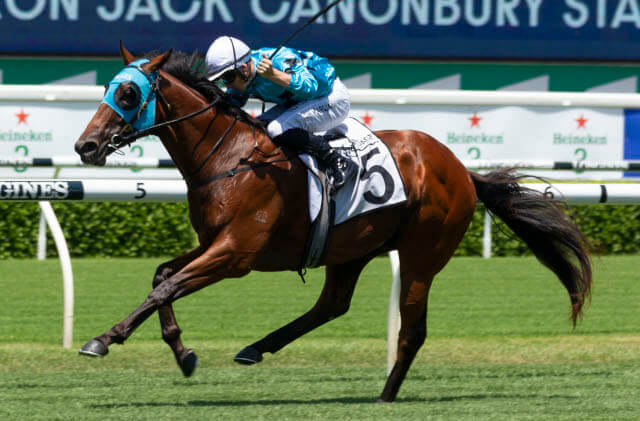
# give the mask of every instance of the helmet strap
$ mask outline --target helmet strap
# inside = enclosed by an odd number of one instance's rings
[[[244,74],[243,73],[242,71],[238,70],[238,60],[239,61],[245,59],[250,53],[250,51],[238,59],[236,53],[235,47],[233,41],[232,37],[228,37],[232,47],[233,57],[233,63],[234,69],[235,69],[239,71],[237,72],[240,78],[245,82],[249,81],[249,76]]]

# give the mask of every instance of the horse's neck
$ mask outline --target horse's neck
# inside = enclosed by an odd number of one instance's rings
[[[176,124],[165,130],[161,138],[165,147],[176,165],[189,185],[196,185],[205,180],[232,169],[238,165],[243,158],[249,158],[252,153],[255,143],[264,144],[265,137],[257,128],[253,129],[245,123],[231,116],[222,113],[217,107],[213,108],[189,120]],[[178,118],[199,110],[206,106],[199,103],[195,106],[188,107],[181,104],[173,105],[171,114],[165,118],[170,119]]]

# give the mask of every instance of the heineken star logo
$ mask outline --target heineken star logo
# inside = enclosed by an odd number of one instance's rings
[[[583,118],[585,117],[581,114],[579,118],[577,119],[575,119],[578,124],[577,128],[582,128],[586,129],[586,124],[588,120],[589,119]]]
[[[368,111],[366,111],[364,116],[362,116],[362,119],[365,125],[370,126],[371,123],[374,117],[370,115],[369,115]]]
[[[482,121],[482,118],[477,115],[477,112],[474,112],[473,116],[468,118],[470,120],[471,124],[470,126],[471,128],[476,127],[480,128],[479,123],[481,119]]]
[[[15,114],[16,117],[18,117],[18,125],[22,123],[24,123],[26,126],[27,124],[27,118],[30,114],[25,113],[23,109],[21,107],[20,113]]]

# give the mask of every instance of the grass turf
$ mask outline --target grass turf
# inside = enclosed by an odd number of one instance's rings
[[[76,351],[85,341],[109,328],[140,304],[148,292],[158,259],[75,259],[75,308],[74,350],[61,349],[62,279],[57,261],[0,261],[0,386],[0,417],[4,419],[244,419],[634,419],[640,411],[637,395],[640,385],[640,317],[638,309],[640,287],[635,276],[640,257],[605,257],[595,261],[596,279],[593,301],[584,320],[575,331],[570,327],[568,296],[555,277],[532,258],[455,258],[437,278],[429,299],[428,336],[393,406],[373,404],[385,382],[386,314],[391,275],[387,258],[375,259],[363,273],[348,314],[320,328],[252,367],[238,366],[231,361],[237,351],[308,310],[322,287],[323,271],[311,271],[304,286],[295,273],[253,274],[245,278],[226,280],[175,303],[185,345],[194,348],[201,360],[193,378],[183,378],[160,334],[157,316],[153,316],[122,346],[113,346],[105,359],[78,358]]]

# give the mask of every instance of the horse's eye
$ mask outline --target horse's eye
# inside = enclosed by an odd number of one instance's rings
[[[104,94],[102,95],[106,95],[107,92],[109,88],[109,84],[105,84],[104,87]]]
[[[118,88],[117,95],[117,102],[120,107],[124,110],[130,110],[134,109],[139,106],[140,100],[140,93],[139,88],[134,84],[129,85],[122,85]]]

